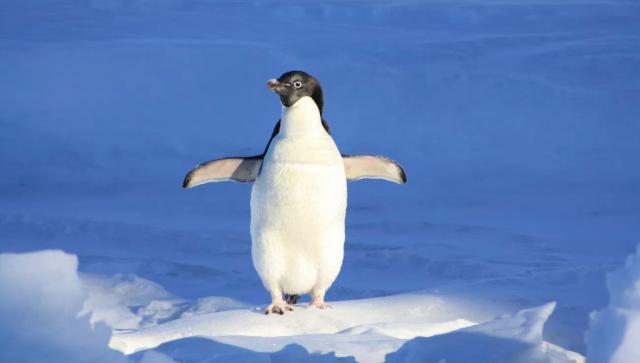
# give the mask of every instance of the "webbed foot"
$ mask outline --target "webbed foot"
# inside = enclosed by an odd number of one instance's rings
[[[287,311],[293,311],[293,308],[288,305],[288,304],[281,300],[279,301],[275,301],[266,308],[265,313],[267,315],[273,313],[277,314],[282,315]]]
[[[311,303],[310,306],[313,306],[319,309],[326,310],[332,309],[334,308],[330,305],[323,302],[321,303]]]
[[[324,302],[324,294],[320,295],[321,294],[312,294],[312,300],[310,304],[310,305],[323,310],[332,309],[332,306]]]

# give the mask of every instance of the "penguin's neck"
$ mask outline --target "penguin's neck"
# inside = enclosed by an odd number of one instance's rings
[[[297,137],[312,136],[318,133],[324,132],[320,112],[316,104],[311,97],[305,96],[289,107],[282,106],[281,127],[281,133],[286,137]]]

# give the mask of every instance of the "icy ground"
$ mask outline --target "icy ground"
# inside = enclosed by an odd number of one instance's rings
[[[603,310],[609,301],[605,273],[621,267],[640,241],[640,5],[636,1],[215,2],[206,0],[0,1],[0,253],[59,249],[78,256],[78,278],[73,263],[61,261],[74,289],[70,299],[15,298],[7,290],[0,292],[4,316],[45,311],[64,319],[75,315],[70,309],[83,305],[87,319],[96,323],[97,342],[104,343],[104,329],[112,328],[111,346],[126,353],[141,350],[125,359],[146,362],[205,362],[232,356],[244,361],[294,360],[311,353],[319,360],[356,359],[376,362],[388,352],[388,361],[417,361],[421,355],[465,362],[464,354],[558,362],[581,358],[566,352],[586,353],[590,311]],[[249,184],[208,185],[185,192],[179,187],[184,173],[195,164],[216,157],[260,152],[279,114],[277,99],[264,88],[264,81],[290,69],[306,69],[322,81],[326,97],[326,116],[338,145],[346,153],[382,153],[403,163],[410,182],[404,187],[370,180],[350,184],[345,265],[330,293],[334,309],[328,312],[299,308],[287,317],[259,315],[269,299],[251,265],[248,226]],[[5,280],[12,289],[21,284],[35,289],[48,285],[40,279],[23,281],[28,272],[50,265],[44,260]],[[26,359],[32,350],[0,338],[0,349]],[[15,324],[28,337],[55,342],[55,334],[30,335],[37,324]],[[76,351],[76,361],[92,361]],[[58,301],[61,310],[46,305]]]

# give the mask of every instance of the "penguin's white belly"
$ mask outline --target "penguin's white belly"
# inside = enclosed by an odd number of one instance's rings
[[[253,185],[251,197],[251,219],[252,257],[255,268],[266,288],[271,291],[279,291],[290,294],[301,294],[313,291],[326,291],[335,279],[342,265],[345,233],[345,218],[347,197],[345,172],[341,155],[330,136],[326,134],[305,138],[275,138],[263,162],[261,173]]]

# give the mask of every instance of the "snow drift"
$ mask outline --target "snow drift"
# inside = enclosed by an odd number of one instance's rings
[[[638,246],[636,253],[628,257],[626,264],[623,268],[613,271],[607,275],[607,285],[610,297],[609,306],[602,310],[592,313],[590,330],[587,337],[588,341],[588,351],[587,358],[588,363],[637,363],[640,359],[640,246]]]
[[[127,362],[122,354],[108,348],[111,331],[106,325],[97,323],[92,328],[87,317],[79,317],[86,295],[77,272],[78,261],[76,256],[57,251],[43,251],[25,254],[0,254],[0,322],[0,362],[11,362],[110,363]]]

